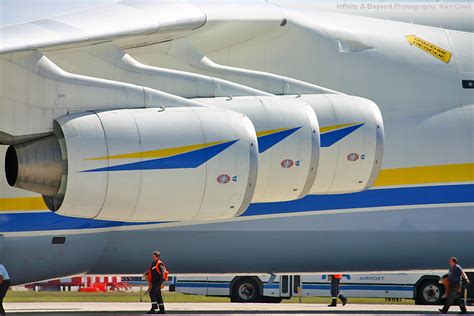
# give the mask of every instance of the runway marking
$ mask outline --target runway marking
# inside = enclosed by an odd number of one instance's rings
[[[310,304],[306,303],[298,304],[293,303],[277,304],[251,303],[253,304],[241,303],[165,303],[167,310],[176,313],[183,313],[218,314],[222,313],[245,314],[251,313],[264,314],[276,314],[299,313],[303,314],[316,313],[335,313],[354,314],[367,313],[371,314],[398,313],[402,314],[409,313],[427,313],[432,314],[438,311],[439,306],[433,305],[380,304],[349,304],[343,307],[330,308],[325,304]],[[150,303],[146,302],[140,303],[130,302],[126,303],[112,302],[99,302],[95,303],[83,302],[69,302],[53,303],[49,302],[35,303],[6,303],[5,306],[8,312],[16,313],[55,312],[62,311],[72,315],[78,313],[90,312],[101,313],[126,312],[131,313],[144,312],[149,309]],[[467,307],[469,313],[473,312],[472,307]]]

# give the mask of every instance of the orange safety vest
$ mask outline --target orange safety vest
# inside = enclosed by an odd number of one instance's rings
[[[157,260],[157,261],[154,267],[152,268],[151,266],[150,269],[148,271],[148,283],[151,284],[152,282],[152,269],[155,269],[161,276],[161,277],[163,281],[167,281],[168,279],[169,272],[168,271],[165,264],[161,260]],[[161,275],[162,274],[160,268],[159,270],[159,265],[162,264],[163,264],[164,271],[164,275]]]
[[[335,274],[334,273],[333,278],[337,279],[341,279],[342,277],[342,275],[340,274]]]

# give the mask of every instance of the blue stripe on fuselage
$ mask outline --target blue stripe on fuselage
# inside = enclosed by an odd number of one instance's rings
[[[371,190],[358,193],[346,194],[309,196],[295,201],[286,202],[264,203],[252,204],[242,216],[272,215],[276,214],[293,213],[312,211],[321,211],[343,209],[411,205],[417,205],[440,204],[474,202],[474,184],[467,184],[463,185],[449,185],[437,186],[379,189]],[[90,219],[86,219],[62,216],[52,212],[30,213],[0,213],[0,232],[16,232],[83,229],[104,228],[150,224],[155,224],[159,222],[135,223]]]
[[[87,229],[108,228],[112,227],[136,225],[152,224],[156,224],[157,222],[138,223],[104,220],[90,219],[71,217],[59,215],[53,212],[39,212],[35,213],[16,213],[0,214],[0,232],[17,232],[38,231],[61,230]]]
[[[261,203],[252,204],[242,216],[268,215],[272,214],[293,213],[311,211],[318,211],[336,209],[343,209],[375,207],[409,205],[455,203],[474,202],[474,185],[469,184],[467,185],[451,185],[420,187],[395,188],[370,190],[357,193],[328,195],[310,195],[298,200],[285,202]]]

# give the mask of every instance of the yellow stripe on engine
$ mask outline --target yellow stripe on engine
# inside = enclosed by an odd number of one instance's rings
[[[261,131],[256,133],[257,137],[267,136],[268,135],[280,132],[286,130],[290,129],[291,128],[279,128],[277,129]]]
[[[209,147],[223,143],[228,141],[217,141],[212,143],[190,145],[178,147],[161,149],[142,152],[138,152],[132,153],[115,155],[111,156],[107,156],[85,159],[88,160],[96,160],[119,159],[127,159],[150,158],[160,158],[172,156],[192,151]]]
[[[409,185],[433,183],[469,182],[474,181],[474,163],[467,163],[463,164],[440,165],[430,166],[425,166],[405,168],[384,169],[380,171],[380,173],[374,185],[375,186],[390,186]]]
[[[0,211],[24,211],[29,210],[27,211],[42,210],[49,210],[41,197],[25,197],[23,198],[0,198]]]
[[[332,126],[320,127],[320,133],[323,133],[335,130],[342,128],[356,125],[361,123],[348,123],[344,124],[334,125]]]

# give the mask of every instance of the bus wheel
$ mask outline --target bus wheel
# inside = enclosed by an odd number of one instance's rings
[[[253,279],[249,278],[243,278],[235,283],[233,289],[231,298],[231,302],[250,303],[261,302],[262,298],[260,294],[260,290],[258,285]]]
[[[443,288],[439,283],[437,279],[429,279],[424,281],[417,287],[417,291],[416,304],[423,305],[436,305],[441,304],[442,300]]]

